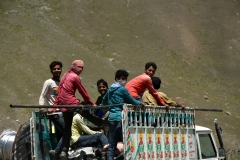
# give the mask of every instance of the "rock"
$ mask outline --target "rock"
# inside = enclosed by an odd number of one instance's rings
[[[51,11],[52,9],[46,6],[43,6],[39,8],[41,9],[39,10],[44,11]]]
[[[118,54],[116,53],[112,53],[113,56],[116,56]]]
[[[8,11],[4,14],[19,14],[20,12],[16,10],[10,10],[12,11]]]
[[[109,58],[110,63],[111,62],[115,61],[115,59],[113,58]]]
[[[176,97],[175,100],[179,100],[182,101],[182,97]]]
[[[224,112],[228,115],[230,115],[232,114],[228,111]]]
[[[203,96],[205,100],[208,100],[209,99],[207,95],[205,95]]]

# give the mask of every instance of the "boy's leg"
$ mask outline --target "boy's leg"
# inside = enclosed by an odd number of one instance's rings
[[[67,155],[70,144],[71,132],[71,129],[73,116],[73,112],[64,112],[63,114],[65,126],[64,133],[63,131],[62,143],[61,147],[62,151],[64,151]]]
[[[61,113],[59,114],[50,115],[48,116],[50,120],[51,121],[52,121],[55,127],[55,131],[57,139],[57,142],[59,142],[63,135],[65,124],[64,126],[64,121],[63,114]]]
[[[122,141],[123,141],[122,128],[122,123],[120,120],[119,123],[117,125],[117,130],[116,128],[118,135],[117,137]],[[116,159],[120,160],[124,160],[124,158],[125,157],[121,156]]]
[[[110,146],[108,149],[107,154],[107,160],[114,160],[114,155],[118,139],[118,133],[117,129],[118,125],[118,121],[109,121],[109,130],[108,134]]]
[[[107,139],[105,135],[102,133],[96,133],[98,134],[88,135],[81,135],[77,141],[75,143],[78,148],[81,147],[89,147],[95,145],[101,144],[101,148],[106,145],[109,144]]]
[[[59,141],[55,150],[56,155],[60,155],[61,151],[62,139],[62,137]]]

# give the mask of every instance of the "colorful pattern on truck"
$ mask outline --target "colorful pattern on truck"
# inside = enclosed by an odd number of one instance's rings
[[[171,107],[167,112],[165,107],[161,106],[147,106],[142,110],[140,107],[126,104],[123,105],[122,120],[123,132],[124,154],[126,160],[193,160],[197,159],[196,151],[195,130],[195,114],[193,109],[188,109],[182,110],[177,108]]]

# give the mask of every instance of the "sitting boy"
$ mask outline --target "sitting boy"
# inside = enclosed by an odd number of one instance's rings
[[[104,129],[106,135],[105,128],[106,125],[104,120],[108,117],[109,114],[108,109],[95,109],[90,111],[89,110],[85,110],[80,113],[81,115],[89,121],[90,121],[90,124],[88,124],[88,128],[89,127],[93,130],[98,131],[96,130]],[[100,94],[96,101],[96,105],[100,106],[99,105],[101,104],[103,97],[107,91],[108,89],[108,85],[106,81],[102,79],[100,79],[97,81],[97,85],[98,91]],[[86,103],[82,102],[83,105],[86,105],[84,104]]]
[[[106,151],[108,149],[109,145],[108,139],[107,138],[103,133],[98,131],[94,131],[88,128],[85,123],[84,124],[83,118],[78,112],[73,118],[73,120],[71,130],[72,134],[70,142],[70,146],[74,148],[87,147],[98,146],[98,149],[102,151]],[[61,139],[56,148],[54,152],[52,149],[49,153],[51,157],[51,159],[57,159],[57,153],[59,153],[62,142],[62,139]]]
[[[142,101],[149,105],[159,106],[158,105],[157,100],[148,92],[150,91],[145,91],[142,97]],[[170,106],[180,107],[184,108],[184,106],[170,99],[162,92],[157,92],[160,97],[164,100],[164,102]],[[160,88],[161,83],[161,79],[158,77],[151,77],[153,86],[156,91]]]
[[[115,74],[115,81],[108,90],[104,97],[103,98],[102,104],[107,105],[105,104],[111,105],[125,103],[137,105],[144,105],[142,102],[135,99],[130,95],[128,91],[124,86],[126,84],[127,78],[129,74],[126,70],[118,70]],[[108,134],[110,146],[107,153],[107,159],[109,160],[113,160],[114,158],[114,153],[117,145],[118,139],[122,139],[122,122],[121,124],[122,119],[121,115],[122,111],[122,107],[118,106],[108,108],[110,113],[108,118],[109,130]]]

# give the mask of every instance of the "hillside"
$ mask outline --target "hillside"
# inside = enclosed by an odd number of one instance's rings
[[[9,104],[33,104],[37,105],[43,82],[51,76],[48,66],[53,60],[61,60],[64,65],[64,72],[69,69],[72,59],[82,59],[86,65],[81,75],[83,84],[93,99],[97,99],[96,81],[101,78],[107,80],[109,84],[113,83],[115,70],[122,68],[128,70],[130,74],[129,79],[134,77],[143,72],[145,63],[152,60],[158,64],[156,75],[162,78],[161,90],[173,98],[180,97],[186,106],[190,107],[223,109],[223,113],[203,112],[196,112],[197,124],[214,129],[213,119],[217,118],[224,132],[223,139],[228,150],[236,147],[240,140],[240,117],[239,113],[240,93],[239,83],[240,77],[239,73],[240,69],[240,15],[239,11],[240,1],[235,0],[227,1],[222,0],[216,1],[199,1],[195,0],[175,1],[154,0],[150,1],[138,0],[115,1],[105,0],[100,1],[88,0],[74,0],[68,1],[58,0],[0,0],[0,53],[1,57],[0,64],[0,92],[1,98],[0,131],[9,126],[6,117],[23,122],[27,121],[31,116],[31,109],[10,109]],[[230,111],[230,115],[224,113]]]

